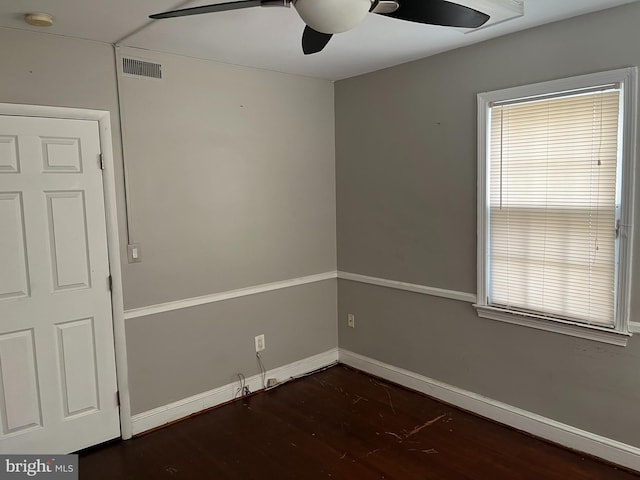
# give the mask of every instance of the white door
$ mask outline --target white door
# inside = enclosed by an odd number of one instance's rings
[[[68,453],[120,436],[119,414],[116,397],[116,378],[102,173],[99,164],[100,142],[97,121],[11,116],[0,117],[0,453]]]

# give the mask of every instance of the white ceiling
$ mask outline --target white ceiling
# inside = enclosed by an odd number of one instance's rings
[[[471,33],[456,29],[418,24],[372,14],[353,30],[334,36],[326,48],[318,54],[306,56],[301,52],[301,34],[305,26],[293,8],[254,8],[155,21],[149,21],[148,15],[168,10],[221,2],[219,0],[179,2],[175,0],[60,0],[46,2],[40,0],[13,0],[0,2],[0,27],[30,30],[164,52],[326,79],[337,80],[376,70],[539,25],[640,0],[524,0],[524,15]],[[44,11],[55,16],[55,25],[47,28],[32,27],[24,23],[23,15],[28,12],[40,12]],[[468,5],[488,0],[458,0]]]

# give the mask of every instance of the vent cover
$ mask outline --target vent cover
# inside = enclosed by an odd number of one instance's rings
[[[162,79],[162,68],[161,64],[154,63],[130,58],[123,58],[123,62],[122,66],[124,74],[142,77],[158,79]]]

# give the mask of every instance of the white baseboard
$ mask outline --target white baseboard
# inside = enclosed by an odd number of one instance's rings
[[[340,348],[339,355],[340,362],[371,374],[425,394],[468,411],[577,451],[579,451],[640,472],[640,448],[635,447],[570,426],[492,399],[426,377]]]
[[[239,384],[237,381],[205,392],[132,416],[131,421],[133,434],[136,435],[161,426],[234,399]],[[334,348],[325,352],[267,371],[266,378],[276,378],[281,382],[293,377],[299,376],[329,365],[338,361],[338,349]],[[252,392],[262,388],[262,378],[260,374],[246,378],[246,384]]]
[[[342,349],[335,348],[290,364],[267,371],[267,377],[273,377],[283,381],[289,378],[302,375],[331,364],[337,361],[371,374],[425,394],[468,411],[577,451],[582,452],[640,472],[640,448],[629,445],[561,423],[556,421],[448,384]],[[232,400],[238,387],[238,381],[214,389],[131,417],[133,435],[136,435]],[[260,375],[255,375],[246,379],[246,384],[252,392],[262,388],[262,379]]]

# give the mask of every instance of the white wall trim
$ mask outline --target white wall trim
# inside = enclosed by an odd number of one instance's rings
[[[121,435],[124,440],[132,437],[130,403],[123,300],[123,291],[121,271],[117,214],[116,199],[116,182],[114,172],[114,167],[110,113],[105,111],[60,107],[0,103],[0,114],[5,115],[58,118],[97,121],[100,135],[100,145],[105,165],[103,173],[103,188],[105,203],[105,212],[110,273],[112,278],[112,288],[111,297],[117,379],[120,401],[120,417]]]
[[[264,284],[228,291],[196,297],[143,307],[132,309],[125,311],[125,319],[129,319],[182,309],[251,295],[318,282],[336,278],[338,274],[334,271],[323,273]]]
[[[546,318],[540,315],[528,314],[511,310],[483,305],[474,305],[479,317],[514,324],[546,331],[568,335],[618,346],[626,347],[629,339],[632,335],[631,333],[617,331],[594,325],[581,324],[563,320]]]
[[[133,416],[132,420],[133,434],[136,435],[155,428],[232,400],[239,386],[238,380],[217,388]],[[296,377],[330,365],[338,361],[338,349],[334,348],[325,352],[312,356],[296,362],[267,371],[266,378],[275,378],[282,382],[292,377]],[[262,376],[258,374],[246,379],[246,384],[252,392],[262,389]]]
[[[126,320],[212,303],[252,295],[338,278],[368,284],[450,299],[472,303],[476,302],[476,294],[443,289],[381,278],[346,272],[329,271],[322,273],[264,284],[233,290],[184,299],[126,310],[123,315]]]
[[[514,428],[572,449],[586,453],[633,470],[640,471],[640,448],[636,447],[576,428],[539,415],[444,383],[340,348],[339,355],[340,362],[363,371],[428,395],[437,399]]]
[[[472,303],[476,303],[476,295],[471,293],[443,289],[398,281],[346,272],[338,271],[338,278],[353,281],[396,289],[445,298]]]

